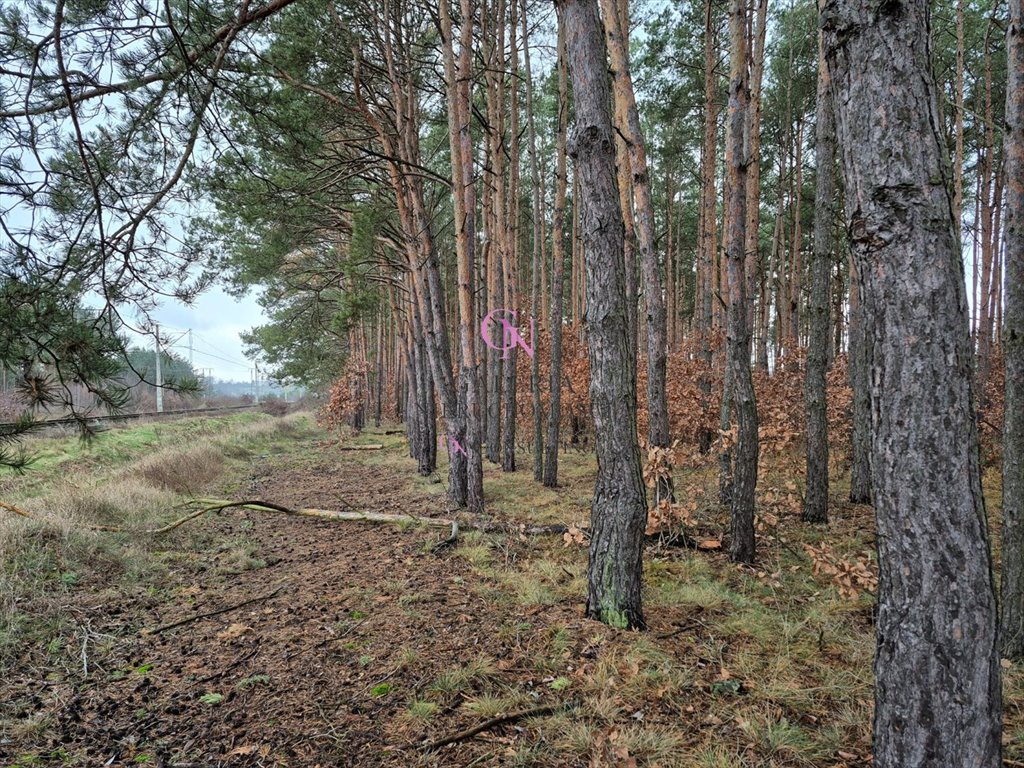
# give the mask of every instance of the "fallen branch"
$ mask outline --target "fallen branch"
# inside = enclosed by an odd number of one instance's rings
[[[568,532],[568,527],[560,524],[544,525],[497,521],[467,520],[456,520],[449,518],[420,517],[408,514],[392,514],[352,509],[348,511],[326,510],[311,508],[294,509],[273,503],[259,500],[230,501],[205,499],[196,499],[190,503],[206,505],[199,509],[160,528],[135,530],[113,526],[82,524],[76,526],[90,531],[155,535],[168,532],[209,512],[220,511],[232,508],[242,508],[255,511],[272,511],[292,515],[334,520],[421,525],[432,527],[449,528],[456,524],[462,527],[487,533],[500,533],[530,535],[560,535]],[[28,512],[11,504],[0,502],[0,507],[23,517],[56,525],[62,524],[46,517]],[[348,507],[352,506],[343,500]]]
[[[367,444],[363,445],[340,446],[340,450],[347,451],[380,450],[384,448],[383,444]]]
[[[197,510],[164,526],[157,528],[136,530],[113,526],[89,524],[79,524],[75,527],[98,532],[128,533],[154,535],[166,533],[206,513],[241,506],[246,507],[257,505],[275,511],[292,512],[287,508],[265,502],[244,501],[240,502],[225,502],[210,502],[213,506],[207,506]],[[57,525],[57,522],[46,517],[32,513],[10,504],[0,501],[0,508],[5,509],[25,518]]]
[[[411,745],[427,751],[434,750],[449,744],[457,743],[506,723],[513,722],[526,718],[550,714],[562,709],[565,705],[545,705],[517,712],[499,715],[471,728],[429,743],[424,745]]]
[[[151,629],[142,631],[143,634],[154,635],[197,621],[230,612],[250,604],[271,599],[277,595],[283,588],[285,584],[280,584],[273,592],[248,599],[239,603],[216,610],[193,616],[174,622]]]
[[[497,521],[459,519],[436,517],[422,517],[409,514],[394,514],[360,510],[345,511],[310,508],[292,509],[263,501],[226,502],[210,499],[199,499],[197,503],[216,505],[219,510],[225,508],[229,505],[258,511],[263,510],[271,510],[293,515],[335,520],[406,524],[450,529],[456,523],[459,527],[489,533],[520,533],[526,535],[559,535],[568,532],[568,527],[561,524],[544,525]]]

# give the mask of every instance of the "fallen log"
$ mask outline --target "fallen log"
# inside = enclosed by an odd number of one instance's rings
[[[380,450],[384,448],[383,444],[365,444],[363,445],[340,446],[340,450],[346,451]]]

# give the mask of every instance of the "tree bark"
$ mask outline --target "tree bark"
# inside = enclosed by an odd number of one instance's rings
[[[504,278],[506,257],[505,184],[504,105],[504,0],[497,0],[489,7],[485,2],[482,16],[487,65],[485,70],[488,153],[490,189],[490,219],[486,232],[490,245],[488,252],[488,301],[483,313],[504,308],[505,294]],[[499,351],[504,341],[501,323],[490,323],[491,345],[487,357],[487,391],[486,454],[489,461],[496,464],[501,463],[503,369],[507,362],[504,351]]]
[[[716,200],[717,114],[715,69],[717,48],[715,41],[714,8],[712,0],[705,1],[704,78],[704,140],[702,148],[701,167],[702,178],[700,208],[699,279],[701,302],[697,311],[701,358],[704,368],[698,384],[706,410],[711,394],[711,368],[713,356],[711,341],[715,297],[713,291],[716,244]],[[701,453],[705,454],[710,450],[713,434],[710,430],[702,430],[699,440]]]
[[[806,490],[802,518],[806,522],[823,523],[828,521],[829,462],[827,428],[826,373],[830,340],[830,284],[833,246],[832,229],[833,220],[832,207],[834,196],[835,132],[829,95],[829,73],[823,57],[819,37],[819,65],[816,116],[816,176],[813,260],[811,267],[811,283],[808,303],[809,331],[805,384],[806,435]]]
[[[669,352],[673,349],[677,340],[677,320],[679,312],[677,302],[677,284],[675,263],[676,259],[674,236],[674,197],[675,193],[671,168],[666,168],[665,188],[666,206],[666,256],[665,273],[666,295],[667,341]]]
[[[622,22],[622,16],[628,17],[623,0],[601,0],[601,4],[610,54],[617,128],[627,152],[622,160],[630,171],[627,175],[634,194],[636,212],[635,221],[640,265],[644,287],[644,305],[646,309],[648,438],[651,446],[667,448],[670,444],[666,386],[667,364],[667,336],[664,292],[655,244],[653,199],[645,146],[629,68],[628,49],[628,21]],[[655,489],[654,506],[663,501],[674,502],[673,484],[670,476],[659,479]],[[627,291],[627,307],[631,301]]]
[[[568,114],[567,68],[564,25],[560,21],[558,32],[558,77],[559,87],[555,193],[552,226],[552,251],[553,259],[551,283],[551,302],[550,321],[551,359],[549,393],[550,398],[545,449],[543,483],[546,487],[557,488],[559,438],[561,410],[563,311],[565,248],[564,230],[567,183],[567,154],[566,141]]]
[[[803,157],[804,125],[802,116],[797,119],[797,127],[795,143],[793,209],[793,236],[791,244],[791,253],[789,279],[789,302],[788,335],[782,354],[791,358],[786,364],[788,368],[796,368],[798,364],[793,356],[800,347],[800,308],[802,273],[802,248],[803,242],[802,223]]]
[[[519,290],[517,273],[519,217],[520,213],[518,195],[520,171],[519,153],[518,48],[517,36],[518,18],[518,0],[510,0],[509,38],[511,66],[509,109],[510,122],[509,171],[509,183],[504,219],[506,224],[504,263],[505,308],[519,323]],[[516,469],[515,453],[517,370],[519,346],[514,344],[503,356],[503,410],[502,451],[501,462],[503,471],[510,472]]]
[[[850,267],[850,303],[848,375],[853,397],[851,421],[851,475],[849,501],[856,504],[870,504],[872,499],[871,484],[871,415],[869,382],[870,356],[867,322],[860,296],[861,290],[856,263],[851,254]]]
[[[460,407],[458,388],[452,374],[452,361],[438,260],[433,238],[430,218],[426,209],[421,177],[406,173],[407,166],[420,166],[418,93],[408,74],[412,69],[400,34],[397,45],[392,39],[392,20],[388,20],[384,27],[383,41],[390,98],[386,111],[367,103],[361,84],[360,56],[358,46],[353,49],[353,77],[358,107],[376,134],[388,157],[388,170],[404,239],[404,248],[414,296],[412,311],[418,314],[433,386],[437,388],[442,404],[449,461],[449,495],[455,505],[466,505],[466,465],[463,455],[453,447],[455,442],[462,443],[465,439],[465,425],[460,416],[465,404]],[[432,392],[427,404],[430,429],[434,430],[435,408]],[[432,441],[430,452],[436,455],[436,441]]]
[[[737,424],[731,492],[730,556],[734,562],[751,563],[755,555],[754,509],[758,456],[758,434],[757,415],[751,368],[751,347],[748,321],[745,268],[746,262],[747,189],[749,160],[746,137],[750,94],[747,70],[747,41],[746,0],[730,0],[730,79],[726,149],[726,170],[728,175],[727,230],[724,243],[728,265],[728,289],[730,298],[728,310],[727,363],[730,372],[728,377]]]
[[[1003,468],[1002,631],[1004,655],[1017,659],[1024,658],[1024,13],[1022,0],[1010,0],[1007,34],[1008,71],[1004,145],[1006,158],[1005,229],[1005,301],[1003,335],[1005,378]]]
[[[822,26],[843,166],[850,242],[862,284],[864,316],[871,325],[872,470],[879,557],[874,762],[880,768],[923,766],[1000,767],[1001,693],[994,592],[981,484],[965,285],[952,208],[950,170],[930,62],[929,3],[925,0],[827,0],[822,9]]]
[[[465,442],[462,446],[466,454],[467,472],[467,507],[471,513],[482,513],[484,509],[477,361],[475,348],[476,316],[473,297],[475,250],[475,229],[474,224],[476,197],[472,174],[472,150],[469,113],[471,101],[471,62],[473,19],[471,0],[461,0],[461,29],[459,60],[456,68],[452,24],[449,0],[440,0],[440,6],[445,74],[449,104],[448,121],[452,174],[458,272],[459,335],[461,352],[460,389],[464,389]]]
[[[587,616],[621,628],[642,628],[644,624],[641,602],[642,546],[647,510],[636,431],[635,382],[630,373],[626,318],[625,271],[623,257],[623,226],[616,184],[614,136],[608,108],[609,100],[604,39],[596,0],[561,0],[555,5],[565,30],[574,88],[576,126],[573,131],[572,152],[581,181],[584,249],[587,273],[587,326],[591,372],[590,395],[598,461],[598,473],[592,506],[592,535],[589,554]]]
[[[384,361],[385,357],[384,325],[383,318],[383,308],[377,311],[376,321],[375,366],[374,395],[374,427],[379,428],[381,424],[382,410],[383,382],[385,371]]]

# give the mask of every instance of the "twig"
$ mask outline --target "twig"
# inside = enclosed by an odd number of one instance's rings
[[[213,611],[208,612],[183,619],[149,630],[143,630],[144,634],[153,635],[161,633],[181,626],[186,624],[226,613],[253,603],[271,599],[277,595],[283,588],[285,584],[281,584],[272,592],[268,594],[250,598],[246,600],[236,604]]]
[[[249,652],[241,654],[233,661],[225,667],[216,672],[195,681],[196,685],[204,684],[221,677],[244,662],[247,661],[256,655],[260,649],[259,642],[257,642],[256,646]]]
[[[661,640],[672,638],[695,627],[695,623],[689,623],[678,626],[675,630],[657,635],[655,637],[656,639]]]
[[[427,752],[447,745],[463,741],[485,731],[490,730],[500,725],[526,718],[549,714],[553,713],[563,708],[564,704],[558,705],[545,705],[522,711],[496,716],[478,725],[419,747]]]
[[[83,667],[83,676],[88,678],[88,663],[87,652],[88,630],[83,633],[81,656]]]

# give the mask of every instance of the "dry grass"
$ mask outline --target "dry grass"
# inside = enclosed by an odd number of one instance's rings
[[[167,424],[141,424],[104,434],[91,446],[83,446],[74,438],[36,438],[35,446],[46,458],[35,472],[3,480],[3,498],[43,518],[35,521],[11,516],[0,518],[0,671],[27,647],[61,649],[61,636],[67,632],[69,595],[78,590],[97,592],[116,586],[129,590],[157,589],[170,561],[193,559],[199,551],[221,570],[237,571],[263,567],[254,545],[243,537],[213,547],[202,529],[188,525],[158,537],[134,532],[161,526],[181,515],[181,502],[192,496],[216,490],[232,466],[230,448],[248,455],[274,448],[286,448],[311,424],[307,414],[294,414],[284,418],[258,417],[247,414],[237,418],[181,420]],[[92,532],[84,525],[118,526],[126,533]]]
[[[155,487],[167,490],[177,494],[195,496],[209,490],[223,474],[226,464],[221,448],[211,443],[191,447],[177,446],[159,451],[135,463],[132,468],[133,473]]]

